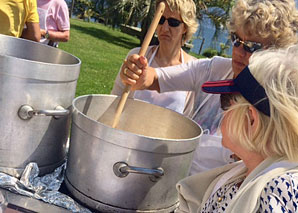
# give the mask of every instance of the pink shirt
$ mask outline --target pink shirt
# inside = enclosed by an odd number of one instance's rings
[[[38,0],[37,3],[38,8],[41,8],[45,10],[48,10],[48,13],[46,22],[47,28],[48,30],[63,31],[68,30],[70,29],[69,14],[67,5],[65,1],[63,0]]]

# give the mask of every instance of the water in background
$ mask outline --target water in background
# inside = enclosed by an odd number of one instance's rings
[[[225,29],[220,30],[216,39],[214,37],[215,32],[215,28],[213,24],[210,19],[206,18],[205,17],[199,27],[198,31],[194,34],[194,38],[192,42],[193,46],[193,47],[190,51],[197,53],[198,55],[201,47],[201,54],[203,53],[205,49],[210,48],[220,51],[220,45],[221,43],[226,44],[230,46],[225,52],[226,54],[231,55],[232,53],[232,49],[231,44],[229,40],[229,34],[227,30]],[[204,38],[204,43],[203,41]]]
[[[192,47],[191,51],[201,55],[203,53],[205,49],[210,48],[220,51],[220,45],[221,43],[225,44],[229,46],[229,48],[224,51],[225,54],[230,55],[232,54],[232,46],[229,40],[229,34],[228,30],[224,29],[220,30],[216,39],[214,38],[215,28],[211,20],[206,17],[205,16],[202,22],[199,27],[198,31],[194,34],[192,43],[193,45],[193,49]],[[72,0],[65,0],[68,4],[69,8]],[[296,6],[297,9],[298,7],[298,0],[295,0]],[[95,21],[92,17],[91,21],[93,22]],[[76,18],[74,15],[72,18]],[[203,37],[204,39],[204,44],[203,41]],[[200,49],[201,47],[201,51],[200,53]],[[139,26],[140,28],[140,23]]]
[[[194,34],[194,38],[192,43],[193,45],[193,49],[192,47],[191,51],[196,53],[199,54],[203,39],[204,38],[205,40],[202,47],[201,54],[203,53],[205,49],[210,48],[220,51],[220,43],[223,43],[229,45],[229,48],[224,52],[228,55],[232,55],[232,46],[229,40],[229,33],[227,30],[223,29],[220,31],[216,40],[213,40],[215,31],[215,28],[211,20],[205,17],[199,27],[198,31]],[[295,0],[296,6],[297,9],[298,7],[298,0]]]

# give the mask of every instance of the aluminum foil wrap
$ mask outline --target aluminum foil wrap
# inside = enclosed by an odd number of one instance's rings
[[[63,181],[64,177],[64,172],[66,167],[66,163],[56,169],[54,172],[38,178],[39,170],[37,164],[32,162],[27,165],[20,179],[18,179],[7,174],[0,172],[0,187],[7,189],[15,193],[35,198],[43,201],[47,203],[62,207],[73,212],[87,213],[91,213],[91,211],[81,206],[70,197],[58,191]]]

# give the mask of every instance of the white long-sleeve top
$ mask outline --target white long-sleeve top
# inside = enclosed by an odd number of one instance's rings
[[[178,90],[185,91],[192,91],[192,96],[193,100],[189,100],[187,105],[185,107],[184,114],[194,120],[201,125],[203,129],[207,129],[214,134],[218,127],[221,116],[220,102],[219,95],[209,94],[202,92],[201,87],[204,82],[232,78],[233,76],[231,60],[230,58],[225,58],[216,56],[210,59],[200,59],[189,62],[188,63],[170,67],[160,68],[156,68],[160,89],[160,93]]]

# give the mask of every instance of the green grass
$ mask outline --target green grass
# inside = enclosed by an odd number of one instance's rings
[[[77,85],[76,96],[80,96],[86,94],[109,94],[112,88],[119,69],[129,50],[135,47],[139,46],[139,40],[135,37],[130,36],[117,30],[114,30],[101,24],[91,23],[80,21],[82,20],[71,19],[71,23],[70,38],[69,42],[59,44],[59,48],[78,57],[82,61],[80,74]]]
[[[87,94],[109,94],[112,88],[117,74],[122,63],[130,49],[139,46],[139,40],[135,37],[123,33],[118,30],[115,30],[102,24],[86,22],[76,19],[71,19],[70,39],[67,43],[59,42],[59,48],[78,57],[82,61],[80,74],[77,85],[76,96],[79,96]],[[201,57],[194,53],[189,53],[197,58]]]

